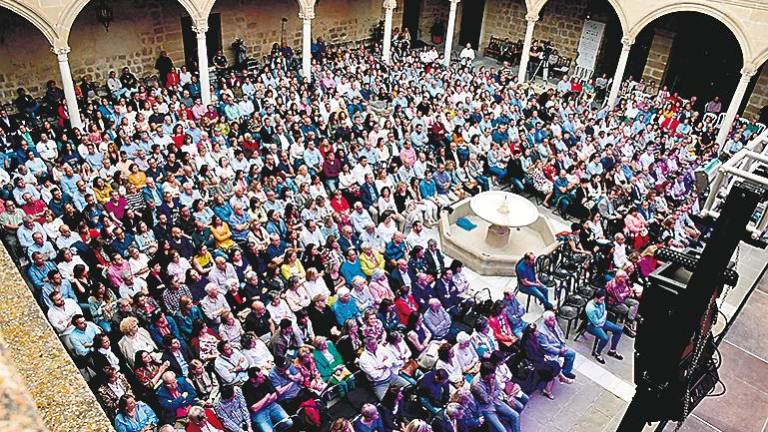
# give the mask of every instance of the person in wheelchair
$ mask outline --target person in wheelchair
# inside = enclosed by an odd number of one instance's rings
[[[618,321],[624,321],[624,331],[629,337],[634,337],[636,330],[635,326],[639,304],[639,295],[638,290],[634,289],[627,274],[624,270],[618,270],[614,278],[607,282],[605,287],[606,293],[606,299],[609,311],[615,314]]]

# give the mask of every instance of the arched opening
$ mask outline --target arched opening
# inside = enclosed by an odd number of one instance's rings
[[[77,85],[85,76],[104,85],[111,70],[119,71],[123,66],[128,66],[135,75],[140,78],[156,74],[155,63],[160,51],[166,51],[177,68],[185,63],[181,18],[189,13],[177,1],[151,0],[113,0],[111,4],[114,12],[113,20],[107,32],[97,19],[96,2],[88,2],[77,15],[69,32],[69,44],[73,48],[69,55],[72,73]]]
[[[703,13],[686,11],[669,14],[655,19],[642,29],[637,39],[641,49],[634,50],[631,54],[627,73],[636,78],[642,78],[653,89],[665,86],[672,92],[676,92],[683,98],[697,97],[698,110],[716,96],[721,99],[724,111],[729,102],[740,78],[740,70],[743,65],[743,54],[737,38],[727,26],[716,18]]]
[[[51,45],[49,41],[37,27],[23,17],[7,9],[0,7],[0,57],[4,61],[0,61],[0,101],[3,105],[12,104],[17,95],[16,88],[25,88],[30,95],[36,98],[44,97],[46,80],[54,79],[60,87],[60,78],[55,56],[51,52]],[[17,112],[14,106],[9,113]]]
[[[544,5],[540,13],[540,20],[536,25],[533,38],[541,43],[549,41],[559,57],[570,60],[570,74],[576,73],[577,66],[585,67],[598,75],[605,73],[609,75],[614,71],[621,52],[623,31],[620,19],[612,4],[607,0],[583,0],[579,1],[549,0]],[[587,32],[593,35],[589,43],[581,44],[583,32]],[[579,60],[580,55],[586,57]]]

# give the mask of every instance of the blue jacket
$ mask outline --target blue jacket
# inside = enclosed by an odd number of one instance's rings
[[[163,419],[177,419],[177,409],[188,407],[194,404],[197,398],[197,393],[193,386],[183,377],[177,377],[177,383],[178,385],[177,390],[179,394],[178,398],[173,398],[167,388],[163,384],[156,392],[156,396],[159,403],[163,410]],[[187,393],[186,397],[182,394]]]
[[[594,299],[588,302],[586,306],[586,313],[589,323],[590,324],[596,327],[602,327],[606,320],[606,315],[607,317],[605,302],[601,304],[596,304]]]

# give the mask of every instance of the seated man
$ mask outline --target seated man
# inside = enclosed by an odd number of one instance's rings
[[[244,384],[242,388],[245,399],[251,413],[251,419],[257,429],[263,432],[272,432],[276,424],[280,423],[286,428],[292,427],[293,423],[283,407],[278,402],[279,392],[264,375],[259,367],[254,367],[248,370],[249,379]]]
[[[629,277],[624,270],[618,270],[613,279],[607,282],[605,287],[607,304],[611,311],[616,314],[619,319],[626,319],[624,331],[631,337],[635,337],[635,322],[639,305],[639,301],[637,298],[637,293],[630,285]]]
[[[434,340],[452,340],[456,334],[450,316],[437,298],[431,298],[428,303],[429,305],[423,316],[424,323],[431,332]]]
[[[171,371],[167,371],[162,376],[162,384],[155,393],[159,404],[163,410],[161,416],[163,422],[173,423],[178,420],[186,417],[190,408],[198,402],[197,393],[193,386],[183,377],[177,377],[175,373]]]
[[[588,321],[587,326],[587,331],[591,334],[595,335],[599,340],[597,347],[592,354],[599,363],[604,364],[605,361],[601,354],[603,350],[608,343],[609,339],[607,332],[611,332],[611,345],[607,354],[619,360],[623,359],[622,355],[616,352],[616,348],[622,335],[623,328],[608,320],[605,302],[605,292],[602,290],[598,290],[592,299],[586,304],[586,313]]]
[[[451,391],[448,372],[442,368],[428,372],[420,379],[416,390],[419,402],[433,415],[437,414],[448,401],[451,393]]]
[[[505,306],[504,313],[512,327],[512,331],[518,339],[522,339],[523,331],[527,326],[529,324],[522,319],[526,312],[525,308],[517,298],[515,292],[511,290],[508,290],[504,292],[503,302]]]
[[[553,306],[548,300],[548,289],[541,283],[536,275],[535,265],[536,261],[536,257],[531,251],[524,255],[523,259],[518,262],[516,266],[516,272],[518,283],[518,289],[522,292],[533,296],[541,302],[544,306],[545,310],[552,310]]]
[[[401,387],[407,386],[408,382],[392,371],[395,360],[396,360],[389,350],[379,348],[377,339],[368,336],[365,340],[365,348],[358,360],[358,364],[360,368],[367,376],[378,399],[382,400],[390,386]]]
[[[492,362],[483,362],[480,369],[480,374],[479,378],[475,378],[470,386],[470,390],[475,399],[479,410],[485,420],[489,425],[491,431],[498,432],[512,431],[515,432],[520,432],[520,423],[519,414],[512,409],[504,400],[504,394],[497,382],[495,366]]]
[[[576,354],[574,350],[568,347],[565,342],[566,339],[556,319],[555,313],[551,311],[545,311],[542,317],[542,324],[538,325],[538,338],[539,344],[546,354],[550,357],[561,357],[565,360],[562,366],[562,375],[569,379],[574,379],[575,375],[572,371]]]
[[[219,355],[214,362],[214,368],[220,379],[222,385],[240,385],[248,379],[247,372],[249,365],[249,361],[240,350],[236,350],[229,341],[223,340],[218,343],[217,347]]]

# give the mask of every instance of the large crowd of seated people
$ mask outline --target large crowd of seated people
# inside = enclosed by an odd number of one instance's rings
[[[519,85],[508,67],[473,66],[468,55],[446,69],[435,52],[428,55],[408,50],[405,33],[397,33],[395,60],[389,67],[364,48],[335,49],[315,44],[311,81],[301,76],[291,48],[278,48],[255,73],[221,67],[213,85],[213,103],[203,106],[196,74],[167,65],[157,81],[143,82],[126,67],[110,74],[107,94],[85,81],[76,85],[85,128],[71,129],[60,89],[50,82],[48,111],[21,90],[17,114],[0,110],[0,182],[2,239],[19,264],[47,318],[95,392],[118,432],[325,430],[341,432],[520,431],[520,417],[532,395],[554,399],[553,386],[573,383],[575,354],[558,323],[555,295],[540,281],[533,253],[519,262],[517,287],[486,307],[488,312],[467,327],[462,320],[477,304],[463,264],[444,255],[428,231],[451,202],[491,189],[505,188],[535,196],[575,222],[562,237],[563,248],[589,265],[598,289],[585,308],[586,330],[598,339],[592,356],[600,363],[622,359],[616,349],[623,334],[632,335],[642,293],[641,282],[658,265],[653,254],[658,246],[684,248],[706,239],[696,219],[697,205],[692,170],[717,154],[713,125],[704,122],[691,102],[664,91],[649,96],[628,83],[616,108],[601,107],[588,87],[572,87],[566,75],[556,87],[538,93],[533,86]],[[348,418],[329,418],[328,393],[349,398],[362,390],[374,397]],[[546,310],[538,322],[528,322],[517,292],[533,296]],[[747,142],[752,128],[733,130],[731,145]]]

